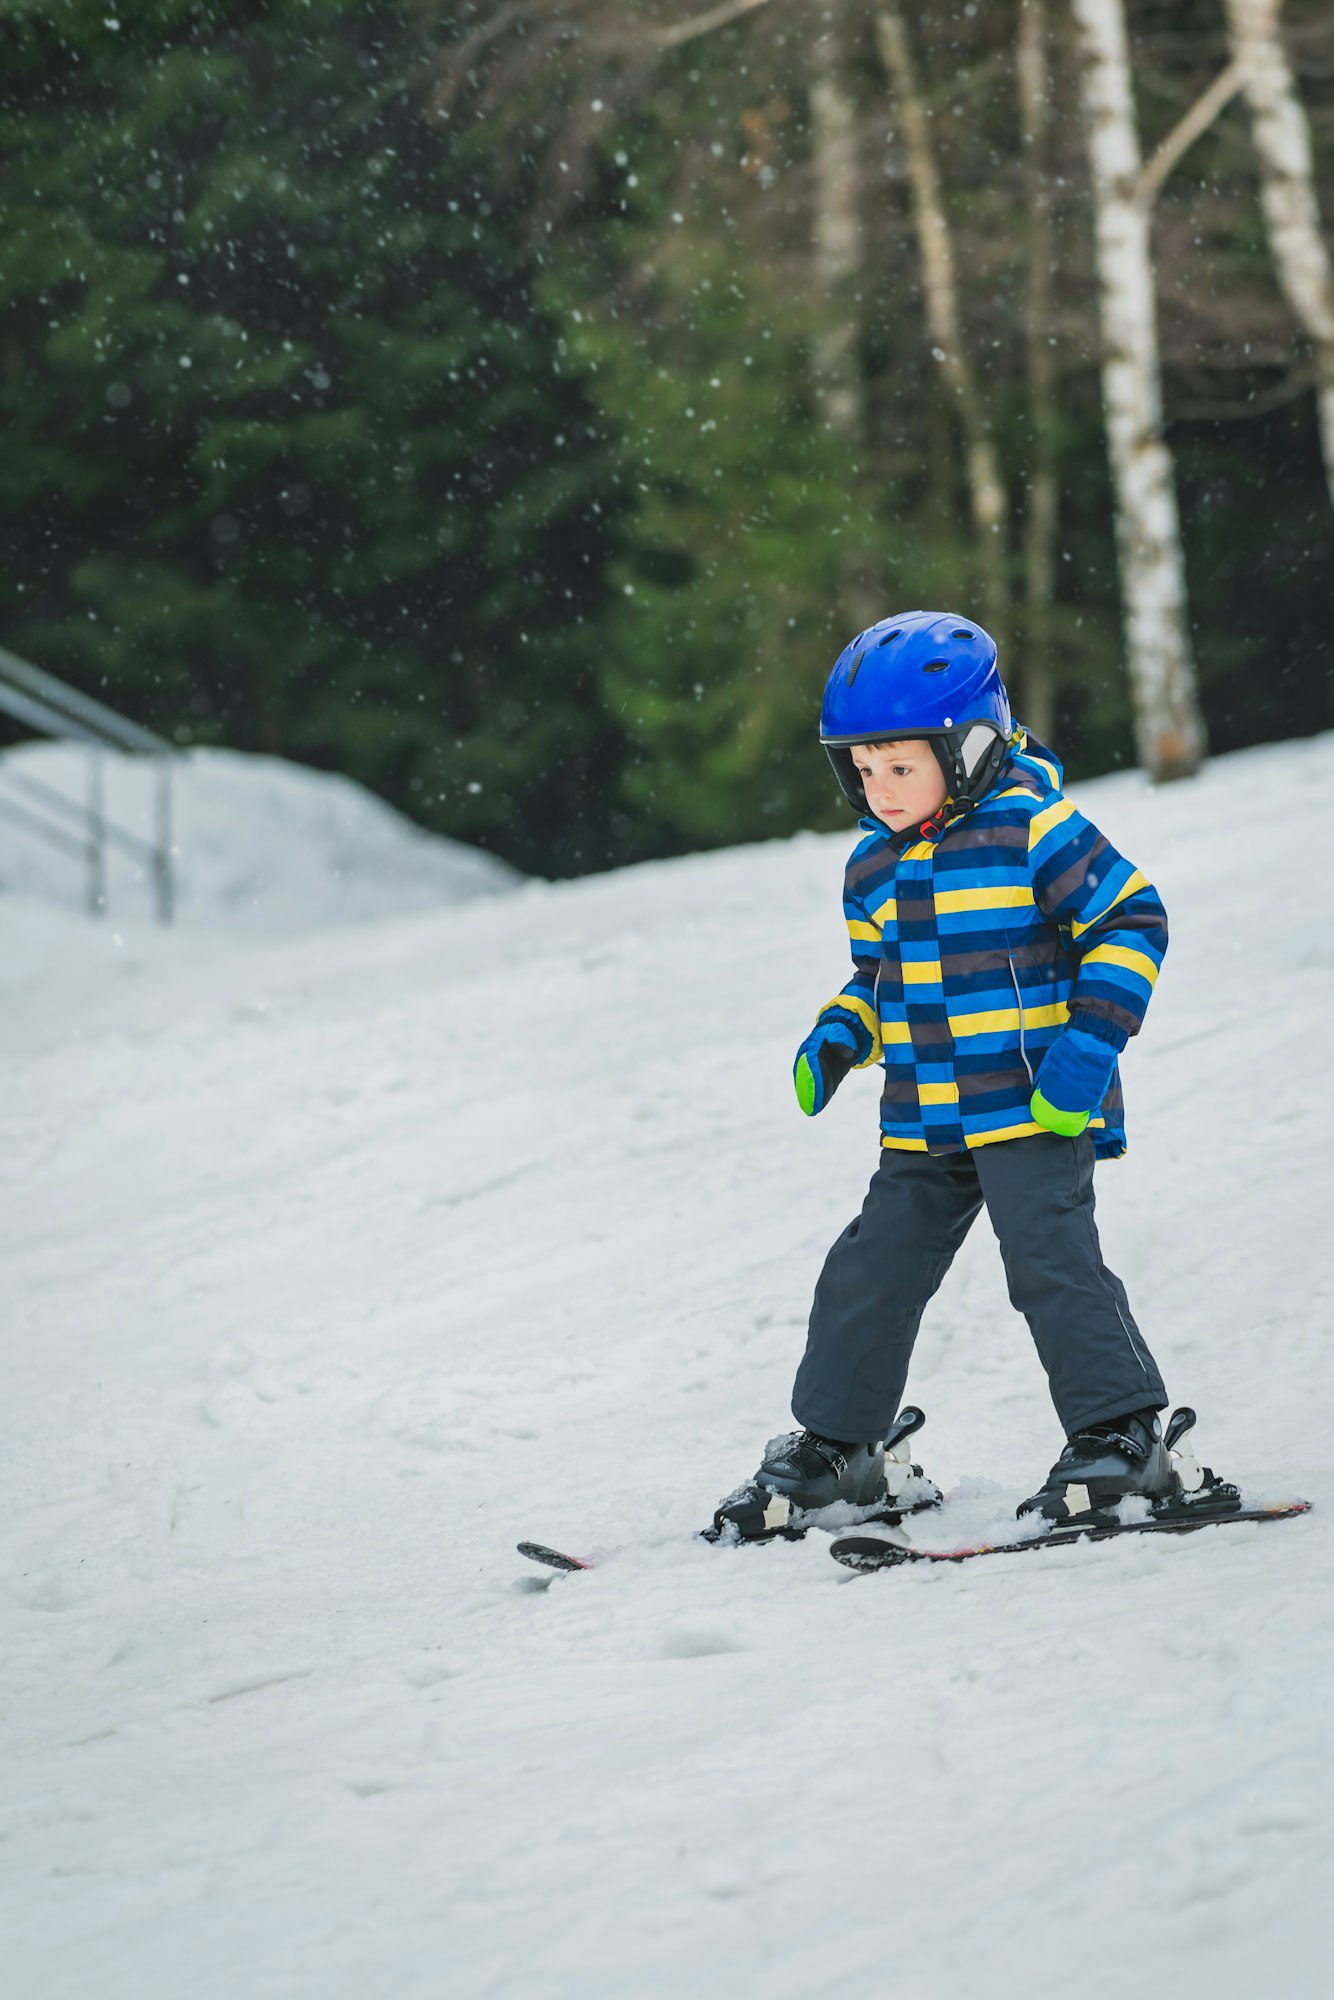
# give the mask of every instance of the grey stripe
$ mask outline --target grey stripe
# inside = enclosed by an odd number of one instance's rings
[[[915,1049],[949,1045],[954,1039],[947,1019],[922,1021],[915,1019],[909,1024],[912,1043]]]
[[[845,884],[855,891],[861,883],[877,875],[883,875],[887,885],[894,873],[896,864],[893,856],[881,852],[871,854],[848,863],[845,872]]]
[[[911,1072],[904,1076],[888,1076],[881,1094],[881,1103],[887,1105],[909,1105],[915,1107],[918,1102],[918,1090],[915,1072]]]
[[[1142,1025],[1140,1016],[1100,996],[1092,999],[1084,999],[1076,992],[1071,994],[1069,1003],[1072,1011],[1087,1012],[1107,1020],[1131,1036],[1137,1033]]]
[[[1027,851],[1028,833],[1027,823],[1017,826],[1009,825],[965,824],[958,830],[947,830],[940,843],[941,850],[947,847],[951,850],[990,846],[1010,846]]]
[[[1109,843],[1104,835],[1099,834],[1089,851],[1065,870],[1048,885],[1043,892],[1044,900],[1050,903],[1062,903],[1084,880],[1091,866],[1098,856],[1107,850]]]
[[[1016,1067],[971,1074],[956,1072],[955,1078],[961,1105],[972,1098],[1007,1089],[1012,1090],[1023,1085],[1025,1075]]]

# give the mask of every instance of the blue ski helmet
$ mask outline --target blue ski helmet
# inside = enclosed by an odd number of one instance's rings
[[[868,811],[864,788],[851,754],[851,745],[918,737],[929,741],[941,767],[950,801],[956,808],[970,809],[986,789],[1002,764],[1013,727],[1007,694],[997,669],[997,644],[979,624],[948,612],[916,611],[879,621],[859,634],[843,651],[826,681],[819,734],[841,788],[859,815]]]

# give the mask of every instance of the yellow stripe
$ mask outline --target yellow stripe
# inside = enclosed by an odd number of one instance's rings
[[[941,964],[937,961],[905,961],[901,962],[901,972],[904,985],[920,985],[940,983],[942,978]]]
[[[926,1152],[928,1148],[926,1138],[893,1138],[882,1135],[882,1148],[920,1152]]]
[[[919,841],[908,848],[902,857],[906,860],[918,860],[930,858],[933,853],[933,844],[927,841]]]
[[[1029,824],[1029,853],[1033,851],[1048,831],[1073,815],[1075,808],[1067,799],[1060,798],[1052,804],[1033,815]]]
[[[869,913],[872,921],[876,924],[881,926],[897,920],[897,905],[895,897],[890,897],[885,902]]]
[[[994,1033],[1019,1028],[1019,1011],[1016,1006],[967,1014],[949,1014],[950,1032],[957,1037]],[[1027,1029],[1062,1024],[1068,1019],[1069,1008],[1065,1001],[1042,1006],[1024,1008],[1022,1021]]]
[[[978,1134],[965,1135],[965,1143],[972,1150],[986,1144],[1040,1133],[1047,1129],[1034,1122],[1026,1122]]]
[[[906,1021],[901,1022],[889,1021],[882,1024],[881,1030],[884,1047],[906,1045],[911,1045],[911,1031]]]
[[[1151,988],[1155,985],[1158,969],[1156,963],[1146,954],[1134,949],[1107,943],[1098,946],[1083,955],[1080,962],[1081,969],[1096,964],[1111,964],[1123,967],[1136,973],[1147,981]]]
[[[950,1083],[923,1083],[918,1085],[918,1096],[920,1105],[958,1105],[959,1099],[958,1084]]]
[[[878,926],[872,923],[849,919],[848,928],[850,939],[860,941],[879,942],[881,934]]]
[[[1076,939],[1092,927],[1105,921],[1107,915],[1128,897],[1140,889],[1149,887],[1146,879],[1139,870],[1135,870],[1125,884],[1099,914],[1086,920],[1072,922],[1071,929],[1072,939]]]
[[[978,1134],[966,1135],[965,1143],[971,1149],[998,1141],[1044,1133],[1049,1129],[1034,1122],[1018,1124]],[[1090,1120],[1086,1130],[1105,1127],[1105,1118],[1099,1117]]]
[[[935,900],[936,913],[998,909],[1006,907],[1027,907],[1033,905],[1034,897],[1030,885],[936,891]]]

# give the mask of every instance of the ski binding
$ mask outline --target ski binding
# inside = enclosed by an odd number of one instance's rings
[[[846,1567],[865,1572],[918,1562],[958,1563],[984,1556],[1048,1549],[1079,1541],[1099,1541],[1132,1534],[1193,1532],[1212,1524],[1264,1521],[1300,1515],[1310,1510],[1311,1502],[1301,1499],[1255,1507],[1245,1506],[1240,1490],[1201,1464],[1189,1440],[1197,1419],[1193,1410],[1184,1405],[1173,1413],[1164,1436],[1171,1456],[1174,1481],[1171,1491],[1145,1504],[1143,1516],[1092,1509],[1052,1519],[1043,1532],[948,1548],[927,1548],[870,1537],[844,1536],[832,1543],[831,1556]]]

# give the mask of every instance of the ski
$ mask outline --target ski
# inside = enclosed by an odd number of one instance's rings
[[[930,1501],[883,1509],[839,1509],[844,1517],[838,1524],[795,1518],[787,1507],[774,1508],[772,1495],[764,1494],[761,1499],[769,1504],[770,1521],[763,1523],[763,1506],[758,1511],[758,1524],[743,1533],[732,1523],[716,1523],[698,1532],[697,1538],[713,1545],[736,1547],[766,1544],[774,1540],[800,1541],[817,1527],[825,1532],[844,1533],[851,1527],[899,1526],[910,1514],[939,1503]],[[605,1557],[580,1557],[532,1540],[518,1541],[516,1551],[531,1561],[561,1573],[595,1569]]]
[[[898,1527],[910,1515],[941,1505],[940,1491],[911,1460],[907,1442],[925,1423],[924,1413],[913,1405],[904,1409],[883,1440],[883,1467],[875,1497],[866,1503],[845,1499],[807,1510],[795,1504],[790,1494],[774,1489],[757,1476],[732,1492],[715,1511],[711,1525],[699,1531],[699,1538],[713,1545],[732,1547],[782,1540],[801,1541],[814,1528],[837,1535],[870,1526]],[[592,1569],[605,1557],[577,1557],[534,1541],[518,1542],[518,1552],[531,1561],[563,1573]]]
[[[891,1543],[874,1537],[844,1536],[832,1543],[830,1555],[843,1566],[864,1573],[916,1563],[958,1563],[985,1556],[1046,1550],[1082,1541],[1100,1541],[1133,1534],[1196,1532],[1208,1526],[1242,1522],[1258,1522],[1300,1515],[1310,1510],[1310,1501],[1298,1500],[1261,1507],[1234,1507],[1201,1512],[1192,1517],[1188,1511],[1171,1512],[1138,1521],[1120,1522],[1092,1521],[1055,1526],[1049,1532],[1030,1537],[971,1544],[951,1549],[934,1549]]]

